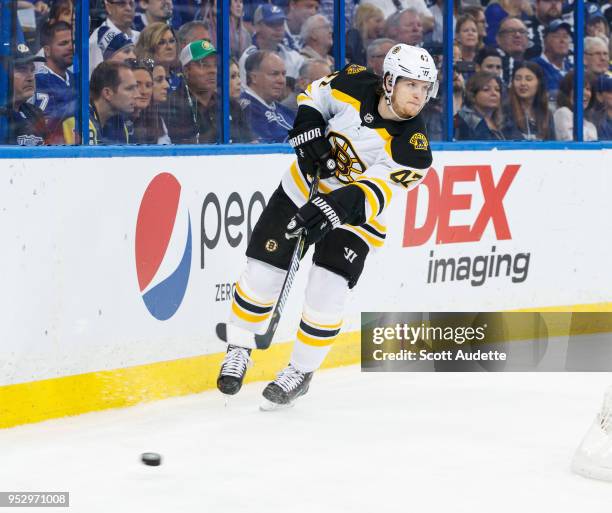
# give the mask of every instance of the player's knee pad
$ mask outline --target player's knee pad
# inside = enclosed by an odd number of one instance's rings
[[[356,285],[363,270],[366,258],[369,252],[369,247],[362,239],[350,231],[339,228],[331,232],[323,239],[315,245],[315,252],[313,258],[313,262],[320,267],[325,268],[345,278],[348,283],[348,287],[352,288]]]
[[[286,274],[283,270],[254,259],[247,259],[247,266],[236,285],[231,307],[231,322],[248,330],[257,333],[264,331],[270,318],[276,299],[279,293]]]
[[[290,219],[294,216],[297,208],[280,186],[273,194],[269,202],[260,216],[253,230],[246,253],[247,257],[266,263],[281,269],[287,270],[296,244],[296,239],[289,240],[285,236],[285,229]]]

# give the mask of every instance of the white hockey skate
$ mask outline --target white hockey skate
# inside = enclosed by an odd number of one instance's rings
[[[612,386],[606,392],[601,411],[597,416],[577,450],[572,461],[571,468],[574,472],[588,478],[608,481],[612,481]]]
[[[280,372],[275,380],[267,385],[263,392],[265,400],[260,406],[260,410],[265,411],[273,411],[292,407],[297,399],[301,396],[307,393],[314,372],[302,372],[290,364]]]

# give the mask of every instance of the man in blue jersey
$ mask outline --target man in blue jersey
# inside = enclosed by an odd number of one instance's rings
[[[41,65],[35,76],[36,80],[36,88],[35,103],[44,113],[50,134],[49,144],[61,143],[63,138],[61,132],[61,124],[64,119],[75,115],[76,103],[76,87],[74,76],[68,69],[72,66],[73,55],[72,27],[65,22],[58,22],[51,25],[44,25],[41,32],[41,42],[46,59],[46,64]]]
[[[30,101],[35,93],[35,81],[34,74],[35,62],[45,62],[44,57],[33,55],[25,44],[19,43],[12,53],[12,63],[5,59],[1,61],[8,73],[12,72],[12,84],[13,88],[10,105],[5,108],[0,108],[0,117],[6,117],[8,132],[4,141],[0,141],[3,144],[14,144],[26,146],[44,145],[48,137],[48,133],[44,116],[41,110]]]
[[[291,89],[295,86],[295,82],[299,76],[299,70],[306,59],[295,50],[283,44],[285,36],[285,26],[286,16],[281,8],[270,4],[262,4],[256,10],[253,18],[255,35],[253,37],[253,44],[246,48],[239,60],[239,66],[242,82],[246,82],[246,75],[245,64],[248,57],[252,54],[260,50],[267,50],[272,51],[281,57],[285,65],[287,86]]]
[[[285,96],[286,71],[284,61],[273,51],[257,51],[248,57],[245,64],[247,78],[245,90],[241,97],[240,103],[254,134],[258,136],[261,143],[277,143],[286,142],[288,138],[287,131],[292,128],[295,116],[295,112],[279,103]]]
[[[566,22],[562,20],[553,20],[544,30],[543,42],[544,48],[542,55],[531,60],[541,67],[545,75],[546,87],[550,100],[555,102],[558,93],[561,80],[572,68],[569,57],[572,34],[571,26]]]

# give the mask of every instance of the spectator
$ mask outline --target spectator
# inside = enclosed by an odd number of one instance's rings
[[[143,119],[142,114],[151,104],[153,92],[153,84],[152,69],[154,65],[153,61],[147,60],[146,62],[138,61],[132,68],[137,86],[134,104],[134,109],[129,117],[132,123],[133,130]],[[137,143],[142,142],[137,139],[133,138],[132,142]]]
[[[610,28],[605,16],[596,4],[588,4],[588,12],[586,22],[586,36],[599,37],[606,42],[609,42]]]
[[[286,142],[288,138],[287,131],[292,128],[295,115],[291,110],[279,103],[284,98],[285,92],[285,65],[283,61],[275,52],[267,51],[258,51],[250,55],[245,63],[247,78],[246,86],[241,98],[241,104],[247,115],[251,128],[259,137],[259,141],[263,143],[275,143]]]
[[[135,44],[137,42],[140,32],[131,29],[135,14],[135,0],[104,0],[104,4],[107,15],[107,17],[103,24],[92,32],[89,41],[89,65],[90,75],[97,65],[103,61],[102,52],[98,44],[99,41],[98,32],[103,27],[107,27],[115,32],[121,32]]]
[[[136,55],[134,51],[134,43],[122,33],[113,30],[108,27],[101,27],[98,33],[99,41],[98,45],[104,61],[117,62],[121,62],[125,63],[135,59]]]
[[[217,39],[217,0],[194,0],[200,2],[201,6],[198,11],[195,19],[203,21],[207,26],[210,32],[210,41],[215,47]]]
[[[75,115],[76,105],[76,87],[74,76],[68,69],[72,66],[73,55],[72,26],[64,22],[59,21],[52,25],[44,25],[41,31],[41,38],[42,46],[46,60],[46,64],[41,64],[39,70],[35,73],[36,87],[35,105],[42,110],[45,116],[50,136],[48,144],[62,143],[61,122],[65,119]]]
[[[307,20],[317,14],[319,10],[320,4],[319,0],[289,0],[286,13],[286,26],[288,30],[284,42],[290,48],[299,51],[304,45],[304,43],[301,32],[304,24]]]
[[[573,128],[574,74],[572,69],[561,81],[557,101],[558,108],[554,113],[555,136],[557,140],[566,141],[570,141],[574,140]],[[592,95],[592,84],[595,80],[595,76],[589,72],[585,72],[585,78],[583,95],[583,106],[585,113],[594,104],[594,95]],[[585,141],[596,141],[598,137],[596,128],[594,124],[587,120],[585,115],[583,123],[583,137]]]
[[[283,100],[282,104],[288,107],[293,111],[297,111],[297,96],[306,90],[307,86],[313,82],[332,73],[332,68],[326,59],[307,59],[300,69],[299,76],[294,89],[285,100]]]
[[[237,60],[252,43],[251,37],[243,22],[243,15],[244,7],[243,0],[230,0],[230,48],[231,56]]]
[[[422,46],[423,42],[423,26],[420,14],[414,9],[410,8],[404,10],[389,17],[386,22],[385,33],[386,37],[393,39],[400,43],[403,43],[414,46]]]
[[[355,27],[348,30],[346,36],[346,58],[348,62],[365,66],[367,63],[366,49],[370,43],[374,40],[382,37],[384,33],[384,17],[382,12],[379,8],[372,4],[360,4],[357,8],[355,18]]]
[[[333,70],[328,61],[324,59],[310,59],[305,62],[300,71],[300,75],[297,84],[296,88],[299,93],[304,92],[310,83],[332,74]]]
[[[368,45],[366,54],[367,56],[367,68],[374,73],[382,77],[383,73],[383,64],[385,56],[391,48],[397,44],[394,40],[387,38],[381,38],[373,41]]]
[[[174,7],[172,24],[173,28],[177,29],[187,23],[195,20],[201,8],[201,0],[174,0],[173,3]]]
[[[455,31],[456,37],[456,42],[461,52],[461,60],[469,62],[474,62],[479,48],[479,36],[476,21],[471,15],[463,15],[458,18]]]
[[[58,22],[64,22],[72,26],[74,25],[75,14],[74,9],[73,0],[56,0],[51,4],[49,14],[48,24],[52,25]]]
[[[608,75],[599,75],[597,82],[597,90],[596,94],[599,102],[602,106],[597,126],[597,131],[599,140],[612,140],[612,77]]]
[[[152,97],[149,106],[142,112],[134,126],[134,139],[137,144],[170,144],[171,142],[168,132],[167,126],[162,115],[160,108],[168,99],[169,84],[166,75],[166,69],[162,66],[158,64],[153,66],[152,75]]]
[[[168,97],[169,84],[168,79],[165,68],[160,64],[155,63],[152,74],[153,84],[153,97],[152,99],[153,103],[161,104],[167,101]]]
[[[466,85],[466,96],[467,104],[460,109],[455,118],[455,139],[460,140],[504,140],[502,131],[503,117],[501,103],[502,82],[497,75],[485,72],[478,72],[471,76]]]
[[[299,70],[304,62],[304,57],[296,51],[289,48],[282,43],[284,36],[284,26],[286,17],[281,8],[274,5],[266,4],[262,4],[256,10],[253,18],[255,30],[255,35],[253,38],[253,45],[246,49],[239,61],[242,83],[248,83],[246,73],[245,64],[248,57],[259,50],[273,51],[279,55],[284,62],[285,66],[288,87],[292,90],[299,75]]]
[[[240,99],[242,88],[240,77],[239,67],[237,61],[232,58],[230,62],[230,78],[229,83],[230,105],[230,143],[247,143],[256,142],[256,138],[252,132],[245,112],[240,104]]]
[[[34,62],[45,62],[44,57],[33,55],[25,44],[19,43],[12,53],[13,89],[11,108],[6,110],[8,117],[8,131],[6,144],[26,146],[45,145],[48,133],[43,112],[30,101],[35,92]],[[8,61],[3,61],[6,65]]]
[[[475,65],[476,71],[482,71],[497,74],[501,79],[503,74],[502,56],[497,48],[488,46],[485,46],[479,50],[475,60]]]
[[[137,86],[134,74],[130,67],[125,63],[104,61],[94,69],[90,81],[89,140],[89,145],[110,144],[127,144],[131,143],[128,126],[125,121],[126,117],[133,113],[137,94]],[[65,142],[73,145],[79,138],[75,130],[75,117],[64,120],[63,126]]]
[[[472,16],[476,22],[479,39],[479,47],[482,47],[487,34],[486,19],[484,12],[484,8],[480,6],[473,6],[467,6],[462,8],[462,14]]]
[[[464,74],[461,69],[458,69],[458,63],[461,59],[461,52],[456,43],[453,47],[453,116],[456,116],[459,110],[463,107],[465,98],[465,81]],[[438,76],[443,77],[442,73]]]
[[[150,59],[161,65],[165,68],[169,78],[170,88],[173,91],[177,90],[182,84],[182,77],[179,72],[180,67],[178,61],[178,44],[173,29],[166,24],[157,22],[149,25],[142,32],[136,47],[136,54],[140,60]]]
[[[193,21],[186,23],[180,27],[177,33],[177,37],[179,44],[179,54],[185,46],[192,42],[200,40],[206,40],[211,41],[211,34],[207,23],[200,21]]]
[[[528,45],[527,32],[525,25],[520,19],[512,17],[507,17],[501,22],[499,32],[497,35],[497,40],[502,58],[502,65],[503,81],[507,86],[513,73],[515,66],[525,59],[525,52]]]
[[[571,70],[571,64],[569,60],[570,45],[572,38],[572,32],[569,24],[561,20],[554,20],[544,29],[544,50],[541,56],[532,60],[539,65],[544,73],[546,86],[549,96],[549,100],[556,101],[556,97],[558,92],[561,79]]]
[[[133,26],[137,31],[141,32],[149,25],[153,23],[162,23],[170,25],[173,14],[173,0],[140,0],[139,4],[142,11],[136,14],[133,22]]]
[[[321,0],[320,2],[319,13],[324,15],[330,21],[335,19],[335,2],[340,0]],[[345,27],[353,27],[353,17],[355,13],[355,8],[358,3],[359,5],[359,0],[343,0],[345,7]]]
[[[556,20],[562,21],[562,0],[535,0],[535,14],[524,20],[526,26],[528,30],[529,47],[526,51],[526,59],[533,59],[542,55],[543,47],[543,40],[546,27]]]
[[[501,25],[503,20],[508,17],[523,19],[530,17],[534,13],[529,0],[498,0],[490,3],[485,10],[485,14],[487,29],[487,35],[485,39],[485,44],[489,46],[496,46],[499,42],[496,37],[501,29]]]
[[[421,23],[422,31],[425,32],[429,32],[433,30],[434,26],[434,17],[425,0],[362,0],[360,4],[373,4],[382,10],[383,14],[386,19],[405,10],[409,9],[417,14]]]
[[[607,72],[609,67],[609,53],[607,43],[599,37],[586,37],[584,41],[584,54],[585,72],[590,72],[597,76]]]
[[[442,102],[443,94],[438,93],[437,97],[433,97],[426,104],[421,112],[426,126],[428,139],[435,141],[441,141],[444,137],[444,114],[445,102]],[[439,87],[445,88],[445,78],[442,69],[442,59],[434,56],[437,71],[440,78],[440,82]],[[454,48],[453,52],[458,54],[459,50]]]
[[[506,139],[521,140],[533,140],[537,141],[548,140],[554,140],[555,136],[552,118],[548,106],[548,97],[545,85],[544,74],[538,65],[530,61],[526,61],[516,67],[509,90],[509,103],[505,119],[504,132]]]
[[[168,113],[168,125],[169,135],[173,143],[180,144],[205,143],[217,143],[219,112],[217,97],[217,51],[209,41],[195,41],[186,46],[181,52],[180,58],[184,72],[184,85],[170,94],[169,101],[172,107]]]
[[[300,52],[305,58],[316,59],[323,59],[328,61],[329,65],[333,67],[334,63],[334,59],[329,54],[333,44],[333,31],[330,22],[322,15],[314,15],[306,20],[302,27],[301,34],[301,38],[303,45]]]
[[[434,24],[431,31],[425,30],[426,34],[425,41],[433,45],[443,45],[444,21],[444,10],[445,0],[428,0],[429,9],[434,18]],[[455,25],[456,19],[459,14],[459,8],[462,2],[451,2],[453,9],[453,28]],[[481,9],[483,16],[484,18],[484,11]]]

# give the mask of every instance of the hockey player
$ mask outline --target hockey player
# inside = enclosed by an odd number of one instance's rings
[[[306,230],[306,245],[315,244],[312,268],[308,278],[302,315],[289,365],[265,389],[263,394],[271,408],[290,404],[298,397],[307,392],[313,373],[322,363],[341,328],[344,305],[349,292],[358,282],[368,253],[383,246],[387,229],[385,212],[395,192],[401,193],[413,188],[423,179],[433,160],[424,124],[419,114],[428,100],[436,95],[438,86],[435,62],[427,50],[398,43],[385,56],[383,80],[359,65],[352,65],[312,83],[298,98],[298,110],[293,129],[289,131],[289,141],[297,155],[256,224],[246,252],[247,266],[235,287],[227,333],[228,348],[217,382],[219,390],[227,395],[239,392],[250,360],[251,350],[243,337],[245,333],[261,334],[265,331],[287,271],[297,236]],[[321,179],[317,195],[308,202],[310,182],[318,170]]]

